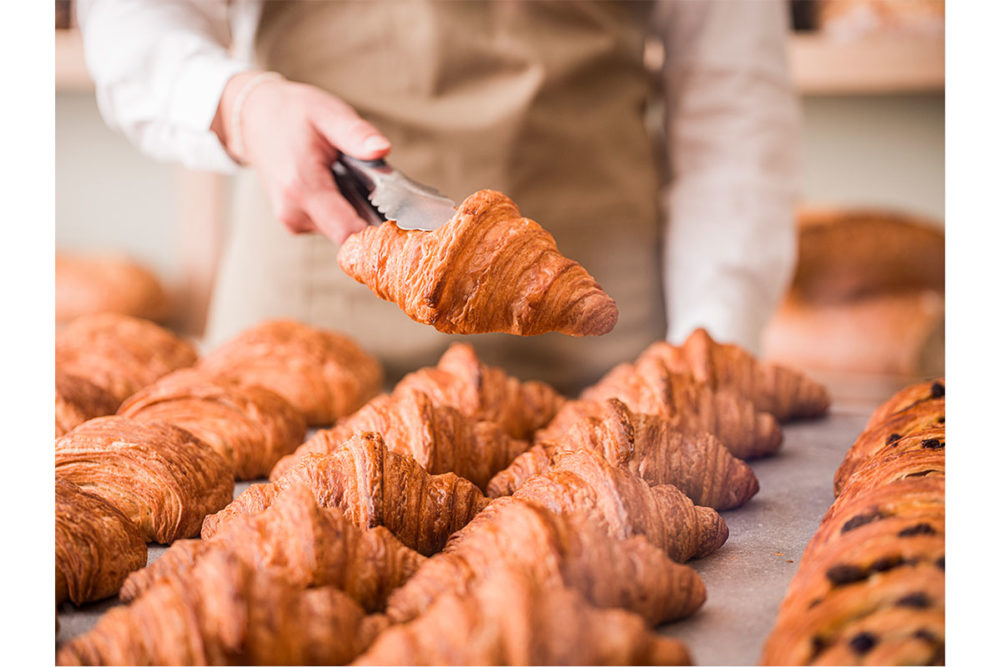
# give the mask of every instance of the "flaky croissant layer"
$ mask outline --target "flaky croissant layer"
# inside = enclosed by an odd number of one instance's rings
[[[431,232],[402,230],[392,222],[367,228],[344,241],[337,260],[347,274],[370,287],[379,297],[396,303],[413,319],[447,333],[465,334],[495,332],[532,335],[555,331],[575,336],[600,335],[610,332],[618,320],[618,310],[614,302],[580,264],[561,255],[552,236],[537,223],[521,216],[516,204],[501,193],[485,189],[467,197],[450,222]]]

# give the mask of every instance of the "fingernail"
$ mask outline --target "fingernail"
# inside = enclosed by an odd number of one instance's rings
[[[390,148],[390,143],[386,138],[379,135],[374,135],[367,138],[364,143],[364,149],[368,151],[380,151]]]

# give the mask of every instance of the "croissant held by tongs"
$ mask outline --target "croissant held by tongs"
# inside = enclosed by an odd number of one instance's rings
[[[374,225],[346,239],[337,257],[342,270],[371,288],[379,297],[396,303],[413,319],[449,334],[504,332],[519,335],[535,335],[555,331],[574,336],[603,335],[613,330],[619,314],[615,302],[580,264],[561,255],[552,236],[537,223],[521,216],[516,204],[500,192],[483,190],[471,195],[455,210],[454,203],[433,189],[418,184],[382,161],[367,162],[341,155],[333,168],[338,186],[362,217]]]

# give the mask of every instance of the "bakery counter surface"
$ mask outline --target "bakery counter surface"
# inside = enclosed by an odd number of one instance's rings
[[[708,599],[703,609],[689,619],[663,627],[664,633],[686,641],[697,664],[756,664],[787,587],[798,566],[800,556],[833,498],[832,479],[838,465],[879,401],[836,401],[831,415],[821,420],[796,423],[785,426],[785,444],[777,456],[751,463],[762,485],[759,494],[741,509],[723,513],[731,531],[727,545],[709,557],[692,563],[707,583]],[[59,608],[58,645],[88,630],[106,610],[118,604],[114,599],[78,608],[67,602]],[[150,546],[150,562],[163,553],[164,547]],[[246,488],[249,483],[237,483],[236,494]]]

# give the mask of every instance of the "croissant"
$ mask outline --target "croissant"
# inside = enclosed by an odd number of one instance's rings
[[[572,664],[593,665],[688,665],[691,659],[683,643],[650,632],[640,617],[622,610],[592,608],[577,591],[545,585],[522,573],[499,570],[489,577],[477,582],[468,592],[444,594],[420,617],[406,624],[392,626],[379,635],[368,650],[352,664],[359,665],[521,665]]]
[[[697,506],[677,488],[668,484],[651,486],[635,475],[612,465],[590,450],[555,452],[550,470],[526,481],[512,496],[560,513],[583,512],[602,521],[611,536],[624,539],[640,533],[678,562],[705,556],[719,548],[728,538],[727,526],[719,514],[710,508]]]
[[[799,372],[779,365],[760,362],[745,350],[736,345],[715,342],[705,329],[699,328],[692,332],[681,346],[673,346],[665,342],[654,342],[640,357],[656,357],[664,360],[672,371],[692,374],[699,380],[718,390],[730,390],[753,402],[756,409],[774,415],[779,421],[823,415],[829,410],[830,398],[825,386],[811,380]]]
[[[141,421],[162,421],[183,428],[211,447],[231,465],[238,480],[256,479],[266,475],[279,458],[301,443],[306,433],[305,421],[300,413],[281,397],[262,387],[253,385],[245,386],[224,378],[215,378],[195,369],[184,369],[168,375],[134,395],[119,408],[120,415]]]
[[[691,436],[674,430],[662,416],[635,414],[616,398],[594,404],[595,416],[580,419],[561,440],[541,442],[514,460],[510,466],[496,475],[489,484],[488,495],[495,497],[512,493],[530,477],[548,470],[551,456],[558,451],[588,450],[596,453],[610,463],[630,471],[653,485],[671,484],[677,487],[696,504],[723,510],[741,506],[759,490],[758,480],[748,465],[734,458],[718,440],[709,434]]]
[[[498,191],[484,190],[467,197],[449,223],[431,232],[402,230],[393,222],[366,228],[346,239],[338,254],[338,262],[345,273],[368,286],[378,297],[395,303],[414,320],[450,334],[501,332],[519,335],[534,335],[555,331],[574,336],[603,335],[613,330],[619,316],[616,304],[581,265],[561,255],[552,236],[537,223],[521,216],[516,204]]]
[[[622,364],[614,368],[596,384],[583,392],[579,400],[567,403],[546,428],[536,434],[536,439],[559,439],[579,418],[596,413],[596,406],[587,404],[617,398],[634,412],[661,415],[678,429],[691,434],[709,433],[717,437],[735,457],[746,459],[769,455],[778,450],[782,442],[782,431],[775,419],[768,413],[757,412],[749,401],[729,391],[714,391],[690,375],[671,372],[660,358],[648,357],[631,364]]]
[[[55,255],[55,318],[57,326],[68,323],[82,316],[100,313],[119,313],[162,322],[171,314],[171,302],[161,282],[150,269],[122,254],[116,253],[82,253],[57,251]]]
[[[358,655],[387,624],[383,616],[367,616],[354,601],[333,586],[305,590],[287,580],[279,570],[268,568],[257,570],[226,550],[214,550],[201,559],[184,578],[163,578],[130,605],[109,609],[92,630],[68,643],[57,654],[58,665],[262,665],[345,664]]]
[[[55,471],[58,475],[105,499],[136,524],[145,540],[166,544],[176,539],[197,534],[204,516],[225,506],[232,497],[234,485],[231,469],[216,452],[183,430],[168,424],[153,422],[146,423],[115,416],[91,419],[56,441]]]
[[[366,401],[378,393],[383,381],[382,369],[378,361],[349,338],[339,333],[310,327],[292,320],[272,320],[246,330],[205,357],[199,366],[210,373],[227,377],[245,385],[258,384],[281,396],[304,415],[308,424],[314,426],[330,424],[337,418],[355,411]]]
[[[706,597],[705,586],[692,568],[671,561],[665,553],[639,535],[622,541],[609,536],[603,526],[581,514],[559,515],[544,508],[505,496],[492,502],[466,526],[453,535],[443,551],[427,560],[403,586],[391,592],[386,613],[395,623],[410,620],[423,613],[436,598],[445,593],[462,593],[478,580],[499,569],[509,569],[526,573],[536,581],[575,588],[597,607],[622,607],[640,615],[652,626],[688,616],[701,607]]]
[[[60,437],[84,421],[101,416],[111,415],[116,412],[119,402],[113,395],[85,378],[57,370],[55,376],[55,437]]]
[[[57,477],[55,481],[55,540],[56,604],[68,598],[77,605],[115,595],[118,591],[129,572],[144,567],[147,557],[146,543],[136,526],[120,511],[100,497],[86,492],[70,481]]]
[[[519,454],[528,448],[528,443],[510,438],[493,422],[477,422],[449,406],[435,403],[425,393],[404,387],[390,395],[379,396],[329,430],[319,431],[291,455],[286,457],[272,471],[272,479],[279,477],[301,456],[309,452],[332,453],[354,434],[368,431],[381,433],[389,450],[412,458],[432,474],[452,472],[471,481],[484,490],[492,475],[505,467]]]
[[[445,352],[435,367],[420,369],[405,376],[397,385],[397,390],[414,389],[426,393],[434,402],[452,406],[468,417],[478,420],[495,422],[511,437],[522,440],[531,439],[534,432],[550,422],[564,402],[563,397],[550,386],[538,381],[523,382],[506,374],[502,369],[485,365],[478,358],[473,348],[467,344],[454,343]]]
[[[864,461],[883,449],[894,449],[898,447],[898,441],[906,436],[931,429],[944,429],[945,411],[945,397],[919,401],[902,410],[893,413],[882,421],[866,429],[858,438],[846,455],[835,476],[835,495],[839,495],[847,480]]]
[[[291,582],[301,586],[333,586],[343,591],[370,612],[382,609],[390,592],[403,584],[426,558],[401,544],[385,527],[361,530],[350,522],[338,508],[320,508],[308,488],[294,485],[275,500],[274,504],[259,514],[242,516],[226,524],[209,540],[179,540],[149,566],[130,575],[121,590],[121,598],[129,602],[164,578],[185,576],[210,552],[221,549],[229,551],[254,568],[278,567]]]
[[[303,484],[311,489],[318,504],[323,507],[338,506],[355,525],[365,528],[383,525],[406,545],[425,555],[440,551],[451,534],[466,524],[488,502],[478,488],[467,480],[453,474],[431,475],[414,460],[387,450],[381,437],[373,432],[352,437],[332,454],[306,454],[280,478],[267,484],[252,485],[219,513],[206,518],[202,531],[202,538],[210,538],[226,523],[243,514],[254,514],[263,510],[294,485]]]
[[[132,394],[171,371],[194,365],[198,355],[192,346],[167,330],[151,322],[129,316],[106,313],[78,318],[57,334],[56,341],[56,367],[61,371],[85,378],[108,392],[119,404]]]

